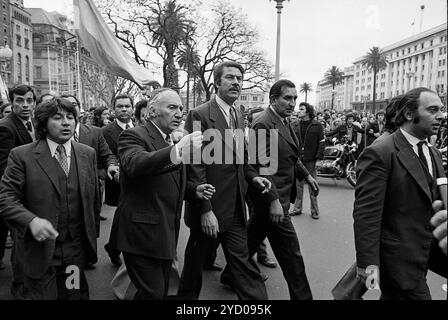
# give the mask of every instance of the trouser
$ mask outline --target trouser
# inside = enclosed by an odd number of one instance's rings
[[[390,281],[388,281],[386,277],[382,276],[384,277],[380,277],[380,283],[381,295],[380,300],[432,300],[431,296],[430,291],[425,278],[422,278],[414,289],[410,290],[403,290],[392,285]]]
[[[62,266],[51,266],[45,274],[37,280],[24,275],[23,278],[25,287],[24,292],[26,300],[89,300],[89,289],[82,265],[77,266],[79,273],[71,268],[74,266],[60,265]]]
[[[294,211],[302,211],[303,207],[303,194],[305,181],[296,181],[297,190],[297,194],[296,199],[294,205]],[[312,189],[308,186],[309,195],[310,197],[311,209],[311,213],[319,214],[319,212],[317,200],[317,196],[315,196]],[[311,176],[315,179],[316,179],[316,168],[315,170],[316,162],[314,161],[310,162],[303,162],[304,165],[307,169]]]
[[[169,285],[170,272],[173,260],[161,259],[131,254],[126,252],[123,252],[124,261],[130,278],[137,290],[133,300],[159,300],[167,298]]]
[[[223,250],[231,277],[235,280],[233,284],[234,289],[239,299],[246,300],[265,300],[268,298],[265,286],[259,270],[254,262],[249,257],[249,253],[247,245],[247,231],[241,215],[235,214],[232,226],[227,230],[218,234],[218,239],[222,246]],[[211,238],[198,229],[191,229],[190,234],[185,253],[185,261],[178,292],[178,298],[186,300],[195,300],[199,298],[202,285],[202,273],[206,254],[209,246],[214,244]]]
[[[6,224],[2,218],[0,216],[0,261],[4,258],[6,241],[7,241],[8,232],[8,228]]]

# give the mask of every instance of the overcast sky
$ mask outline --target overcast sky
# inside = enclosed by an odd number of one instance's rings
[[[355,59],[362,56],[373,46],[383,47],[418,33],[420,29],[421,19],[421,11],[420,6],[424,5],[422,24],[423,31],[447,22],[447,0],[292,0],[283,2],[280,69],[285,77],[295,82],[297,86],[304,82],[309,82],[315,87],[318,81],[322,79],[325,71],[333,65],[343,68],[351,65]],[[277,23],[276,2],[267,0],[228,0],[248,16],[249,21],[255,25],[260,31],[260,45],[266,52],[273,63],[275,62],[276,28]],[[25,0],[25,7],[41,7],[49,11],[55,10],[67,14],[71,9],[72,0]],[[314,103],[314,92],[309,95],[309,102]],[[300,95],[299,100],[305,99]],[[410,25],[414,21],[414,26]]]

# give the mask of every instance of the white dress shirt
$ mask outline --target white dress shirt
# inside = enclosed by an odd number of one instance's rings
[[[117,124],[124,130],[126,130],[126,125],[130,126],[128,127],[131,128],[135,126],[133,124],[132,121],[127,122],[129,123],[124,123],[117,119],[116,120]]]

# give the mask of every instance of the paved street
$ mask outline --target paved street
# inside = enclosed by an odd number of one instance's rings
[[[321,187],[321,193],[319,197],[321,216],[320,220],[312,220],[309,214],[309,202],[306,200],[304,207],[305,213],[300,216],[292,217],[299,239],[311,288],[315,299],[319,300],[332,298],[330,291],[346,270],[354,261],[355,257],[352,227],[352,209],[354,197],[354,190],[347,182],[342,180],[334,182],[330,179],[319,179]],[[102,222],[98,249],[99,261],[94,270],[87,271],[92,299],[115,299],[108,285],[114,274],[116,268],[111,265],[103,246],[108,237],[113,214],[112,207],[104,206],[103,212],[108,219]],[[221,300],[226,299],[235,299],[235,295],[219,283],[219,272],[205,272],[201,299]],[[289,299],[287,287],[279,268],[273,269],[261,267],[262,271],[269,276],[266,284],[270,300]],[[446,283],[446,280],[430,272],[428,276],[428,282],[434,299],[446,299],[446,293],[442,289],[442,285]],[[0,272],[0,299],[11,299],[8,287],[10,274],[9,253],[5,260],[7,269]],[[183,266],[183,256],[188,235],[188,229],[182,225],[178,248],[179,256],[179,265]],[[365,299],[378,299],[379,291],[372,290],[365,295]],[[224,259],[221,249],[219,249],[217,262],[224,267]],[[268,249],[272,258],[272,250]]]

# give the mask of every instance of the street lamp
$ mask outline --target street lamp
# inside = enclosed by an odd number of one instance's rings
[[[276,55],[275,76],[275,80],[277,81],[279,80],[280,66],[280,44],[281,24],[281,11],[283,7],[283,2],[286,0],[271,0],[269,1],[274,1],[278,4],[276,5],[277,11],[277,36],[276,51]]]
[[[9,65],[8,63],[11,59],[13,54],[11,49],[10,49],[8,45],[4,45],[6,46],[0,46],[0,72],[5,82],[5,84],[8,84],[8,70],[7,70]]]

